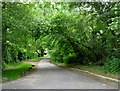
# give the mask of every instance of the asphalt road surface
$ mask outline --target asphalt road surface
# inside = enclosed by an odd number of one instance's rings
[[[38,63],[37,68],[38,68],[37,71],[34,72],[30,74],[15,81],[13,81],[2,84],[2,89],[118,89],[118,84],[114,82],[103,79],[90,75],[89,74],[77,71],[65,68],[62,68],[50,63],[49,64],[49,59],[43,59]]]

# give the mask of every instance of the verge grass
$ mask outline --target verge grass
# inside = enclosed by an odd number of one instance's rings
[[[23,76],[28,73],[29,73],[30,70],[28,69],[32,68],[32,64],[28,64],[23,62],[19,62],[19,63],[10,64],[10,67],[6,69],[2,72],[2,78],[6,78],[9,80],[7,81],[14,80],[15,80]]]

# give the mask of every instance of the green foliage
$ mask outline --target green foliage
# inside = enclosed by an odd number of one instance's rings
[[[9,42],[8,40],[6,44],[6,46],[7,48],[6,48],[6,51],[4,55],[5,55],[5,57],[3,57],[3,60],[5,60],[6,63],[14,61],[13,62],[16,62],[17,61],[17,47],[16,47],[17,46]],[[6,54],[6,55],[5,54]]]
[[[38,16],[37,14],[35,17],[34,12],[35,14],[39,10],[37,9],[36,9],[34,4],[16,3],[4,2],[3,5],[2,12],[3,20],[2,27],[3,25],[2,31],[3,35],[2,33],[3,41],[2,46],[2,60],[4,61],[3,64],[4,66],[4,63],[17,62],[17,60],[21,60],[20,61],[28,58],[32,58],[37,57],[37,54],[34,52],[39,49],[40,49],[40,45],[36,45],[36,43],[35,39],[33,35],[34,35],[34,31],[32,30],[36,30],[37,27],[38,27],[38,23],[35,23],[39,21],[39,19],[34,18]],[[37,26],[36,28],[33,26]]]
[[[119,28],[119,17],[120,19],[119,12],[119,3],[115,2],[116,3],[111,3],[105,2],[107,3],[95,2],[90,3],[86,2],[79,2],[81,3],[74,2],[68,3],[70,2],[63,2],[55,3],[51,2],[33,3],[8,3],[4,2],[2,10],[3,10],[2,17],[3,15],[3,49],[2,47],[3,55],[3,63],[14,62],[19,59],[20,60],[22,60],[36,57],[37,55],[39,56],[43,56],[45,49],[47,49],[50,55],[51,59],[55,62],[65,63],[67,64],[71,63],[88,64],[103,65],[104,63],[104,59],[114,57],[120,59],[119,56],[119,49],[120,51],[119,44],[119,37],[120,33]]]
[[[104,71],[107,72],[114,73],[115,74],[119,74],[120,72],[120,66],[119,68],[120,63],[120,59],[118,58],[113,57],[111,58],[106,58],[103,68]]]
[[[75,63],[76,59],[76,58],[74,54],[68,54],[70,55],[65,55],[63,58],[65,64]]]
[[[33,51],[27,51],[26,54],[26,59],[30,59],[35,58],[37,57],[37,53]]]

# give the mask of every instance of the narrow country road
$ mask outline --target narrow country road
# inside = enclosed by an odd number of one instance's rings
[[[3,84],[2,87],[2,89],[118,89],[117,84],[117,83],[99,78],[89,75],[86,73],[84,73],[77,71],[65,68],[62,68],[50,63],[49,64],[49,59],[44,59],[42,60],[41,60],[37,66],[38,67],[37,71],[34,72],[30,74],[15,81],[8,82]]]

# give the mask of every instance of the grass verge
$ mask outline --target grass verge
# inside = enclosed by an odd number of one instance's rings
[[[90,66],[92,65],[86,65],[74,64],[70,64],[58,63],[54,63],[57,65],[61,67],[75,68],[82,70],[88,71],[93,73],[96,74],[108,77],[116,79],[120,79],[119,78],[118,74],[106,73],[102,70],[102,67],[94,65]]]
[[[2,72],[2,78],[6,78],[6,79],[2,81],[4,82],[14,80],[15,80],[29,73],[30,71],[31,73],[31,70],[35,69],[31,66],[34,66],[32,64],[28,64],[23,62],[20,62],[18,63],[11,64],[9,65],[10,67],[6,69]]]

